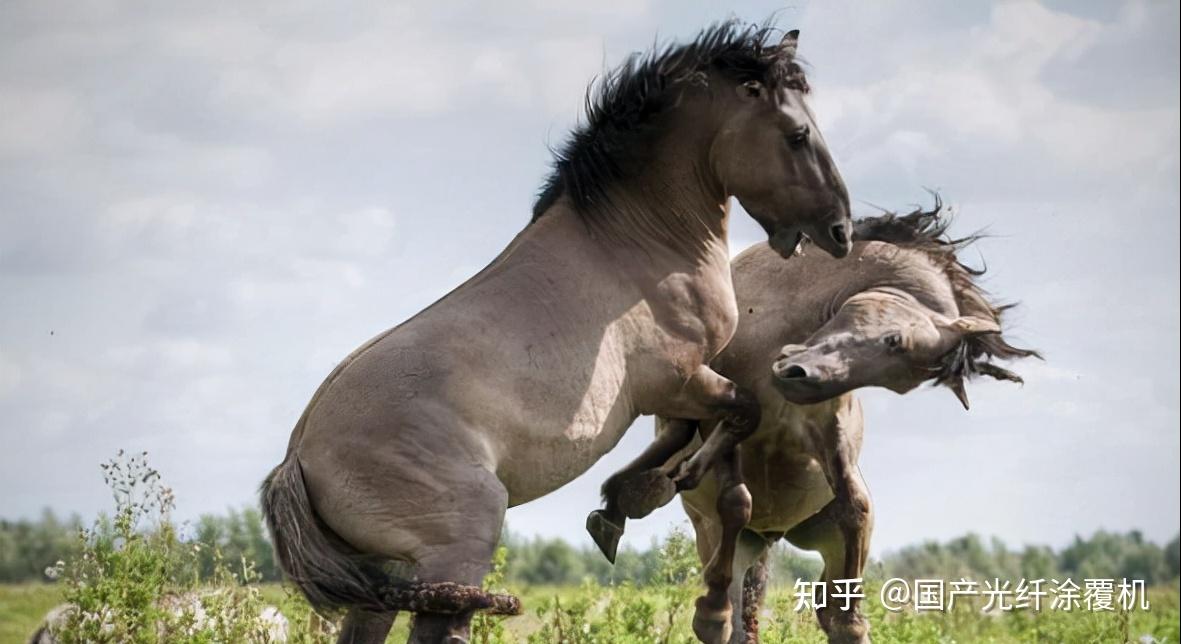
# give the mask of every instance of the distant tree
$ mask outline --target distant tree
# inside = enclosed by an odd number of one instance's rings
[[[1059,573],[1057,558],[1052,549],[1047,546],[1039,546],[1029,545],[1023,550],[1020,559],[1021,577],[1028,580],[1055,578]]]
[[[1159,546],[1145,540],[1139,530],[1124,534],[1114,533],[1100,530],[1087,540],[1078,535],[1072,544],[1063,550],[1058,563],[1065,574],[1083,578],[1143,579],[1148,584],[1162,583],[1178,576],[1171,569],[1164,550]]]
[[[44,579],[46,569],[53,566],[59,561],[67,560],[79,551],[78,532],[81,528],[81,522],[77,515],[63,521],[51,510],[45,509],[37,520],[0,521],[0,582],[14,582]]]
[[[1175,579],[1181,576],[1181,533],[1172,539],[1165,547],[1165,556],[1171,578]]]
[[[253,562],[256,571],[263,580],[272,581],[280,579],[281,574],[276,565],[260,512],[256,508],[250,507],[240,510],[229,509],[225,515],[205,514],[195,522],[193,540],[201,546],[199,559],[202,574],[209,574],[223,563],[231,569],[239,568],[242,561]]]
[[[792,585],[797,580],[813,581],[819,579],[824,563],[816,553],[804,552],[786,544],[780,543],[773,547],[768,554],[769,579],[771,583],[781,585]]]

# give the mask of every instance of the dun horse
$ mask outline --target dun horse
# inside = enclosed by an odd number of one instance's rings
[[[279,561],[286,574],[317,607],[348,608],[341,641],[383,642],[398,610],[415,612],[411,642],[465,642],[473,610],[520,611],[515,598],[485,594],[479,587],[499,538],[505,509],[541,497],[577,477],[611,449],[640,414],[719,421],[719,427],[680,474],[684,487],[692,487],[715,459],[721,482],[717,495],[724,530],[719,561],[728,561],[749,511],[749,498],[733,460],[733,445],[758,426],[757,401],[707,365],[730,339],[738,320],[730,274],[727,234],[730,197],[736,197],[766,231],[780,261],[794,252],[803,235],[838,258],[850,249],[847,193],[806,103],[807,82],[795,56],[798,33],[728,23],[706,29],[692,42],[633,57],[606,77],[588,102],[586,121],[560,153],[528,225],[488,267],[428,308],[359,348],[328,375],[294,428],[285,459],[265,480],[260,495]],[[710,642],[729,637],[729,563],[710,567],[708,594],[698,602],[695,629]]]
[[[750,248],[733,260],[734,286],[741,313],[734,338],[711,366],[756,395],[762,410],[760,427],[742,445],[742,472],[754,500],[751,521],[739,540],[730,595],[735,608],[733,644],[758,642],[757,614],[764,590],[767,549],[782,536],[798,547],[821,552],[824,562],[823,580],[861,578],[873,522],[871,501],[857,465],[864,430],[861,407],[852,390],[875,385],[903,394],[928,381],[947,386],[967,409],[964,380],[978,374],[1020,383],[1019,376],[990,362],[990,358],[1011,359],[1038,355],[1009,345],[1001,335],[1001,311],[973,281],[979,273],[958,262],[955,252],[974,239],[949,240],[938,203],[935,210],[898,217],[888,215],[856,221],[852,254],[839,262],[812,252],[782,263],[765,244]],[[712,504],[718,489],[714,477],[707,477],[699,488],[681,493],[682,503],[693,524],[701,561],[710,561],[724,532],[724,518]],[[848,612],[831,607],[817,611],[820,623],[832,642],[868,642],[868,624],[855,606]],[[636,491],[611,481],[603,487],[608,503],[604,512],[621,527],[625,516],[639,517],[651,508],[633,508]],[[658,445],[668,453],[694,438],[679,421],[658,421]]]

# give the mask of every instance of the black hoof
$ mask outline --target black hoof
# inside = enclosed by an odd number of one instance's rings
[[[692,628],[699,641],[705,644],[728,644],[732,636],[731,610],[728,606],[722,609],[711,609],[704,605],[703,598],[699,598],[692,622]]]
[[[624,527],[611,521],[603,510],[595,510],[588,515],[586,523],[586,529],[607,560],[613,564],[615,563],[618,545],[624,532]]]
[[[625,480],[622,485],[618,486],[617,499],[618,507],[628,519],[639,519],[647,516],[657,509],[669,503],[677,494],[676,485],[666,473],[657,469],[650,469],[636,473]]]

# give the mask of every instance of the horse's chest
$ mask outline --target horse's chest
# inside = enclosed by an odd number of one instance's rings
[[[781,406],[767,405],[764,400],[764,416],[762,424],[754,437],[744,444],[744,452],[751,455],[743,460],[744,476],[754,502],[751,523],[752,529],[768,531],[788,530],[819,510],[833,498],[821,461],[825,458],[821,446],[816,444],[815,437],[822,425],[831,424],[810,416],[799,407],[785,403]]]
[[[672,356],[681,356],[687,348],[694,356],[694,367],[710,360],[720,352],[732,338],[738,324],[738,310],[732,285],[728,273],[703,277],[684,274],[674,274],[662,281],[658,289],[658,296],[651,304],[655,322],[663,332]]]

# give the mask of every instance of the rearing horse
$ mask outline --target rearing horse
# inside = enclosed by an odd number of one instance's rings
[[[285,459],[265,480],[260,494],[282,570],[317,607],[348,609],[340,641],[383,642],[398,610],[416,612],[410,640],[417,643],[465,642],[473,610],[520,611],[516,598],[486,594],[479,588],[498,540],[506,508],[537,499],[576,478],[614,446],[639,414],[721,422],[681,474],[682,487],[692,487],[715,460],[726,530],[717,564],[707,571],[710,592],[699,601],[695,629],[710,642],[728,638],[730,565],[738,532],[749,516],[750,500],[734,462],[734,444],[758,426],[758,401],[707,366],[731,338],[738,316],[730,274],[727,235],[730,197],[736,197],[766,231],[779,256],[791,256],[803,234],[837,258],[850,251],[848,195],[805,101],[808,85],[795,57],[797,31],[778,39],[771,28],[728,22],[703,30],[693,42],[633,56],[605,78],[588,101],[586,124],[574,132],[534,208],[532,221],[488,267],[431,306],[351,353],[324,381],[294,428]]]

